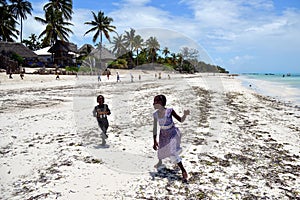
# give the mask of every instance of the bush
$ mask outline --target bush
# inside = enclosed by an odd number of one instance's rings
[[[17,61],[19,65],[23,64],[24,60],[21,56],[15,53],[13,53],[11,57],[13,61],[14,60]]]
[[[127,69],[128,68],[127,63],[128,62],[124,59],[118,59],[115,61],[111,62],[109,66],[110,66],[110,68],[125,69]]]
[[[66,71],[73,72],[78,72],[79,70],[79,68],[75,66],[67,66],[65,67]]]

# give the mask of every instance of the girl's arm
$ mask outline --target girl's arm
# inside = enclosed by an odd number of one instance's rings
[[[153,149],[156,150],[157,150],[158,146],[157,139],[156,140],[157,136],[157,120],[154,116],[153,125],[153,142],[154,140]]]
[[[171,115],[176,118],[179,122],[184,122],[186,118],[186,116],[190,114],[190,111],[188,110],[184,110],[184,114],[181,118],[173,109]]]

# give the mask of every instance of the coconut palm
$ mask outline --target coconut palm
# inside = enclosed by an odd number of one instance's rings
[[[134,44],[135,34],[135,30],[131,28],[130,31],[125,31],[124,40],[125,38],[125,45],[128,51],[128,55],[130,64],[132,67],[133,63],[133,54]]]
[[[20,19],[20,24],[21,28],[20,33],[20,41],[22,42],[23,23],[24,18],[26,21],[27,17],[27,14],[31,15],[31,11],[33,10],[31,3],[27,1],[21,0],[10,0],[11,4],[12,3],[11,7],[12,11],[16,18],[16,19]]]
[[[136,64],[138,67],[138,63],[139,49],[141,49],[142,51],[143,45],[143,43],[144,41],[140,35],[138,35],[134,37],[134,41],[133,45],[134,49],[135,50],[137,55],[136,56]]]
[[[0,8],[0,40],[3,41],[14,41],[13,37],[14,38],[17,39],[17,34],[18,36],[19,32],[16,28],[16,26],[18,23],[15,18],[13,14],[12,16],[11,6],[7,5],[6,1],[1,0],[0,5],[1,5]]]
[[[109,17],[104,15],[104,12],[100,11],[99,11],[97,15],[92,11],[93,16],[94,20],[89,22],[85,22],[85,24],[93,26],[93,27],[84,34],[85,35],[91,32],[96,32],[94,36],[93,37],[93,42],[95,43],[99,37],[100,41],[99,45],[100,47],[100,69],[101,67],[101,61],[102,47],[103,35],[101,34],[104,34],[106,39],[110,42],[110,37],[109,33],[111,32],[115,32],[116,27],[110,24],[113,22],[113,19]]]
[[[89,30],[85,33],[85,35],[91,32],[96,31],[95,35],[93,37],[93,42],[95,43],[97,40],[100,35],[100,45],[102,45],[103,37],[102,39],[102,34],[104,34],[107,40],[108,39],[110,42],[110,37],[109,32],[115,32],[116,27],[110,24],[113,22],[113,19],[104,15],[104,12],[100,11],[99,11],[97,15],[93,12],[92,13],[95,21],[85,22],[85,24],[95,26]]]
[[[64,20],[62,16],[62,12],[58,10],[48,8],[46,13],[45,14],[45,19],[39,17],[35,17],[36,20],[46,26],[45,30],[39,35],[39,39],[40,38],[44,36],[43,43],[43,45],[50,44],[51,46],[59,39],[63,41],[68,41],[69,33],[73,33],[71,29],[67,28],[67,26],[74,25],[70,23],[65,21]]]
[[[49,3],[45,4],[44,9],[46,13],[48,9],[49,10],[57,10],[62,12],[62,14],[63,18],[67,20],[71,20],[72,19],[73,9],[73,5],[72,0],[49,0]]]
[[[152,60],[152,64],[154,61],[154,57],[156,57],[156,53],[158,49],[159,51],[160,45],[156,37],[152,37],[152,36],[146,41],[146,45],[148,50],[151,55]]]
[[[166,60],[168,54],[170,54],[170,52],[168,48],[169,47],[165,47],[163,50],[163,52],[162,52],[165,57]]]
[[[22,40],[22,44],[23,43],[30,49],[34,51],[39,49],[41,46],[39,41],[38,40],[38,36],[34,34],[31,34],[28,39],[26,39]]]
[[[125,40],[122,34],[120,35],[117,34],[117,36],[114,36],[113,39],[112,44],[114,45],[113,48],[112,52],[116,54],[117,57],[119,57],[126,53],[126,49],[124,44]]]
[[[124,36],[126,48],[131,52],[133,51],[134,45],[135,34],[135,30],[131,28],[130,31],[125,31],[125,35]]]

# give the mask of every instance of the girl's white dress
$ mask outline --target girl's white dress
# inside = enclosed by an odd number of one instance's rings
[[[182,160],[179,156],[180,152],[181,154],[182,148],[180,147],[181,139],[181,134],[179,130],[175,125],[173,121],[172,116],[171,114],[173,109],[171,108],[167,108],[165,112],[165,113],[164,117],[160,118],[159,118],[158,114],[158,110],[153,113],[153,117],[156,118],[160,126],[159,143],[158,155],[158,159],[163,159],[169,157],[174,163],[178,163]]]

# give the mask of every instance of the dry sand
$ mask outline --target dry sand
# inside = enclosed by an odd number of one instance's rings
[[[62,76],[56,81],[54,75],[26,75],[23,81],[16,75],[10,80],[6,74],[0,73],[0,121],[0,199],[182,199],[300,199],[300,135],[300,108],[259,94],[242,86],[239,80],[223,75],[206,74],[182,75],[169,72],[162,72],[162,79],[156,79],[154,71],[127,71],[119,70],[122,82],[116,83],[116,70],[113,70],[109,81],[104,75],[99,84],[96,76]],[[152,148],[152,129],[153,97],[158,94],[165,94],[167,98],[167,107],[173,107],[181,116],[184,109],[191,109],[191,114],[184,123],[175,122],[183,134],[182,143],[183,148],[182,159],[189,176],[188,184],[182,183],[180,171],[168,160],[164,160],[164,167],[158,170],[153,167],[157,161],[156,153]],[[106,148],[101,147],[100,132],[92,112],[98,94],[103,94],[112,112],[108,119],[110,123]],[[134,83],[130,79],[130,72],[134,77]]]

